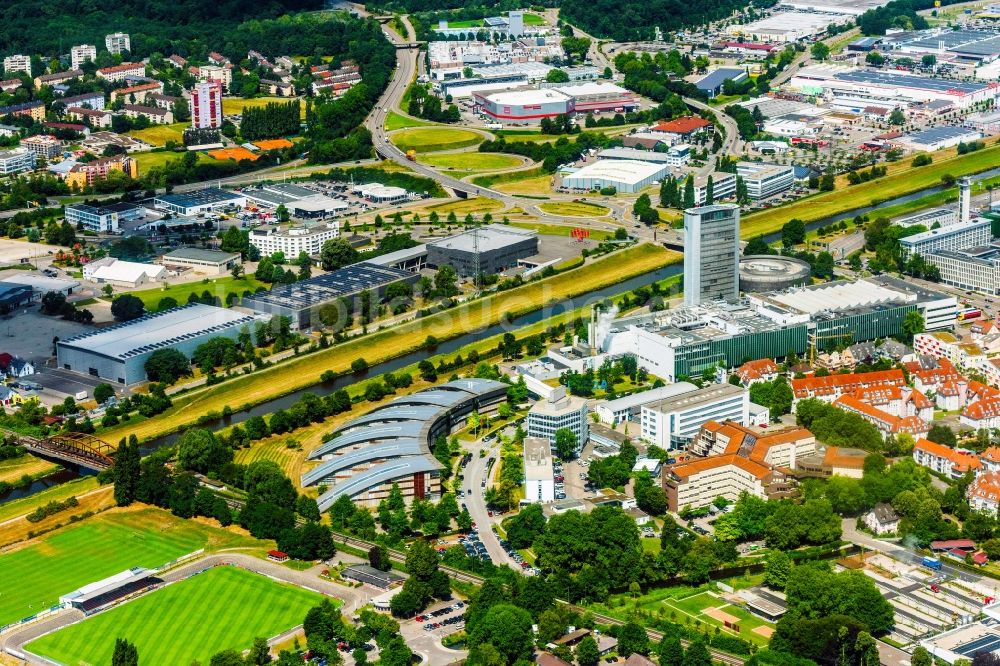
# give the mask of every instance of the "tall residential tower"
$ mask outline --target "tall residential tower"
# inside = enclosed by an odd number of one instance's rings
[[[692,208],[684,210],[684,303],[690,306],[713,300],[737,301],[739,297],[739,207],[734,204],[719,204]]]

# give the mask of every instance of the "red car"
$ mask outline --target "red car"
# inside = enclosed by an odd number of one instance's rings
[[[933,584],[930,586],[930,590],[935,593],[939,593],[940,592],[940,588],[937,584]]]

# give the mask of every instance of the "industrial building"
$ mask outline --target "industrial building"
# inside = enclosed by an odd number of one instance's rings
[[[927,331],[952,328],[959,309],[956,297],[932,291],[889,276],[879,276],[855,282],[837,281],[767,294],[749,295],[740,302],[729,303],[720,301],[615,319],[605,327],[596,327],[589,343],[599,352],[613,356],[634,353],[640,366],[667,381],[675,381],[678,376],[694,376],[722,365],[731,368],[738,367],[748,359],[783,358],[791,352],[802,355],[830,350],[841,344],[884,339],[898,334],[907,313],[916,310],[923,315]]]
[[[767,17],[745,24],[735,24],[728,27],[726,32],[731,36],[755,42],[780,43],[791,43],[810,38],[826,31],[831,24],[846,23],[850,18],[842,14],[824,13],[817,11],[781,11]]]
[[[492,224],[472,229],[440,240],[430,240],[427,244],[427,264],[436,267],[451,265],[460,276],[488,275],[497,274],[517,265],[518,261],[538,253],[538,234],[534,231],[498,224]]]
[[[99,284],[110,284],[117,287],[134,288],[152,282],[163,281],[166,277],[166,270],[164,266],[119,260],[111,257],[106,257],[86,265],[84,269],[84,277]]]
[[[343,425],[333,432],[333,437],[309,453],[308,460],[321,462],[301,476],[302,487],[323,485],[328,488],[317,500],[321,511],[326,511],[342,496],[348,496],[356,505],[374,507],[389,494],[393,483],[398,486],[407,500],[420,499],[437,500],[440,496],[440,464],[430,452],[437,439],[463,427],[469,415],[475,412],[490,416],[506,398],[508,385],[497,381],[482,379],[461,379],[394,399],[389,403]]]
[[[967,222],[960,222],[947,226],[900,238],[900,247],[906,257],[916,253],[926,258],[932,252],[946,251],[955,251],[967,248],[989,245],[992,240],[991,220],[984,218],[980,218]]]
[[[546,438],[526,437],[523,443],[523,450],[525,485],[525,501],[532,503],[544,503],[554,501],[554,472],[550,442]]]
[[[633,421],[638,423],[642,405],[669,398],[682,394],[697,390],[696,385],[686,382],[677,382],[666,386],[631,394],[611,400],[601,400],[593,406],[593,411],[601,421],[613,427],[624,421]]]
[[[945,126],[939,126],[908,134],[895,140],[900,145],[911,150],[931,152],[955,146],[961,143],[970,143],[978,140],[983,137],[978,130],[963,127]]]
[[[0,176],[6,176],[24,172],[33,171],[37,165],[37,159],[34,153],[26,148],[16,148],[11,150],[0,152]]]
[[[80,287],[81,283],[73,279],[55,278],[38,273],[23,271],[13,271],[2,278],[4,283],[25,285],[31,287],[38,298],[51,291],[69,296],[76,289]]]
[[[620,148],[608,148],[601,150],[598,154],[599,159],[615,159],[648,162],[663,164],[673,168],[678,168],[684,166],[690,160],[692,147],[688,144],[678,144],[668,148],[665,152],[648,149],[641,149],[624,147]]]
[[[706,94],[709,98],[713,98],[720,94],[726,81],[731,81],[738,83],[746,80],[748,76],[746,69],[738,67],[720,67],[710,72],[700,79],[696,81],[694,85],[701,91]]]
[[[870,70],[838,65],[816,65],[800,68],[788,83],[789,88],[810,95],[825,96],[839,106],[863,108],[870,105],[907,106],[911,104],[934,101],[948,101],[960,109],[967,109],[979,104],[991,102],[997,95],[997,89],[991,83],[926,77],[889,70]]]
[[[120,227],[123,223],[136,221],[146,218],[146,209],[141,206],[125,202],[95,206],[82,203],[68,205],[65,209],[65,220],[75,227],[82,226],[84,229],[98,233],[107,233],[118,234],[124,230]]]
[[[742,178],[747,188],[747,195],[754,200],[764,199],[786,191],[792,188],[794,184],[794,168],[789,166],[757,162],[738,162],[737,167],[737,175]]]
[[[750,255],[741,257],[739,265],[739,287],[741,292],[754,293],[781,291],[794,287],[811,284],[811,266],[806,262],[796,258],[777,255]]]
[[[303,226],[287,227],[265,226],[255,228],[250,231],[249,242],[259,250],[262,256],[269,256],[277,252],[283,252],[287,258],[292,259],[298,256],[300,252],[305,252],[311,256],[318,256],[325,242],[340,237],[340,226],[338,222],[330,222]]]
[[[223,275],[229,272],[234,266],[242,263],[241,254],[200,248],[187,247],[174,250],[162,256],[159,263],[175,272],[190,270],[195,273],[210,275]]]
[[[721,204],[688,209],[684,211],[684,305],[695,306],[706,301],[717,300],[736,301],[739,297],[739,280],[738,271],[740,251],[739,221],[740,217],[739,206],[731,204]]]
[[[113,384],[131,385],[147,380],[144,363],[158,349],[174,348],[189,357],[199,345],[214,337],[236,338],[244,327],[252,327],[255,317],[234,311],[202,304],[189,304],[184,306],[144,316],[138,319],[95,330],[57,342],[57,362],[59,368],[106,380]]]
[[[159,210],[165,210],[179,216],[196,216],[233,207],[245,207],[247,202],[247,197],[240,193],[231,192],[216,188],[205,188],[205,189],[189,192],[157,195],[153,201],[154,207]]]
[[[908,227],[919,225],[929,229],[936,225],[939,227],[945,227],[954,224],[959,221],[958,214],[954,209],[944,208],[933,208],[918,213],[893,220],[892,223],[897,226]]]
[[[352,302],[365,290],[374,298],[379,299],[389,285],[399,282],[415,283],[419,278],[417,274],[404,270],[363,262],[339,269],[335,271],[290,284],[276,285],[269,291],[260,292],[243,298],[242,305],[258,313],[285,316],[291,320],[291,327],[301,330],[321,326],[317,311],[327,304],[338,304],[344,301]]]
[[[630,193],[639,192],[644,188],[654,184],[670,172],[670,165],[663,163],[622,159],[601,159],[584,166],[562,177],[562,186],[567,189],[580,190],[590,190],[614,187],[619,192]]]
[[[583,82],[572,84],[564,84],[538,89],[530,88],[497,92],[482,91],[473,93],[475,110],[499,122],[514,124],[527,124],[540,122],[544,118],[550,118],[565,114],[632,110],[640,105],[633,92],[609,82]]]

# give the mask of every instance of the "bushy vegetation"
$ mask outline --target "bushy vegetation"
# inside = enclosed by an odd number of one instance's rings
[[[601,38],[611,38],[617,41],[651,40],[654,36],[654,27],[658,27],[667,32],[700,25],[730,16],[733,12],[747,9],[747,3],[741,0],[710,0],[693,4],[678,0],[655,0],[651,2],[610,0],[564,0],[561,4],[561,17],[591,34]],[[752,5],[763,7],[774,5],[773,0],[759,0]]]

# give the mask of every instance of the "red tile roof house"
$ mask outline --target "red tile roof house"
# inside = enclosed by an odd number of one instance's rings
[[[288,555],[282,551],[276,550],[270,550],[267,554],[267,559],[276,562],[282,563],[287,561],[290,559]]]

